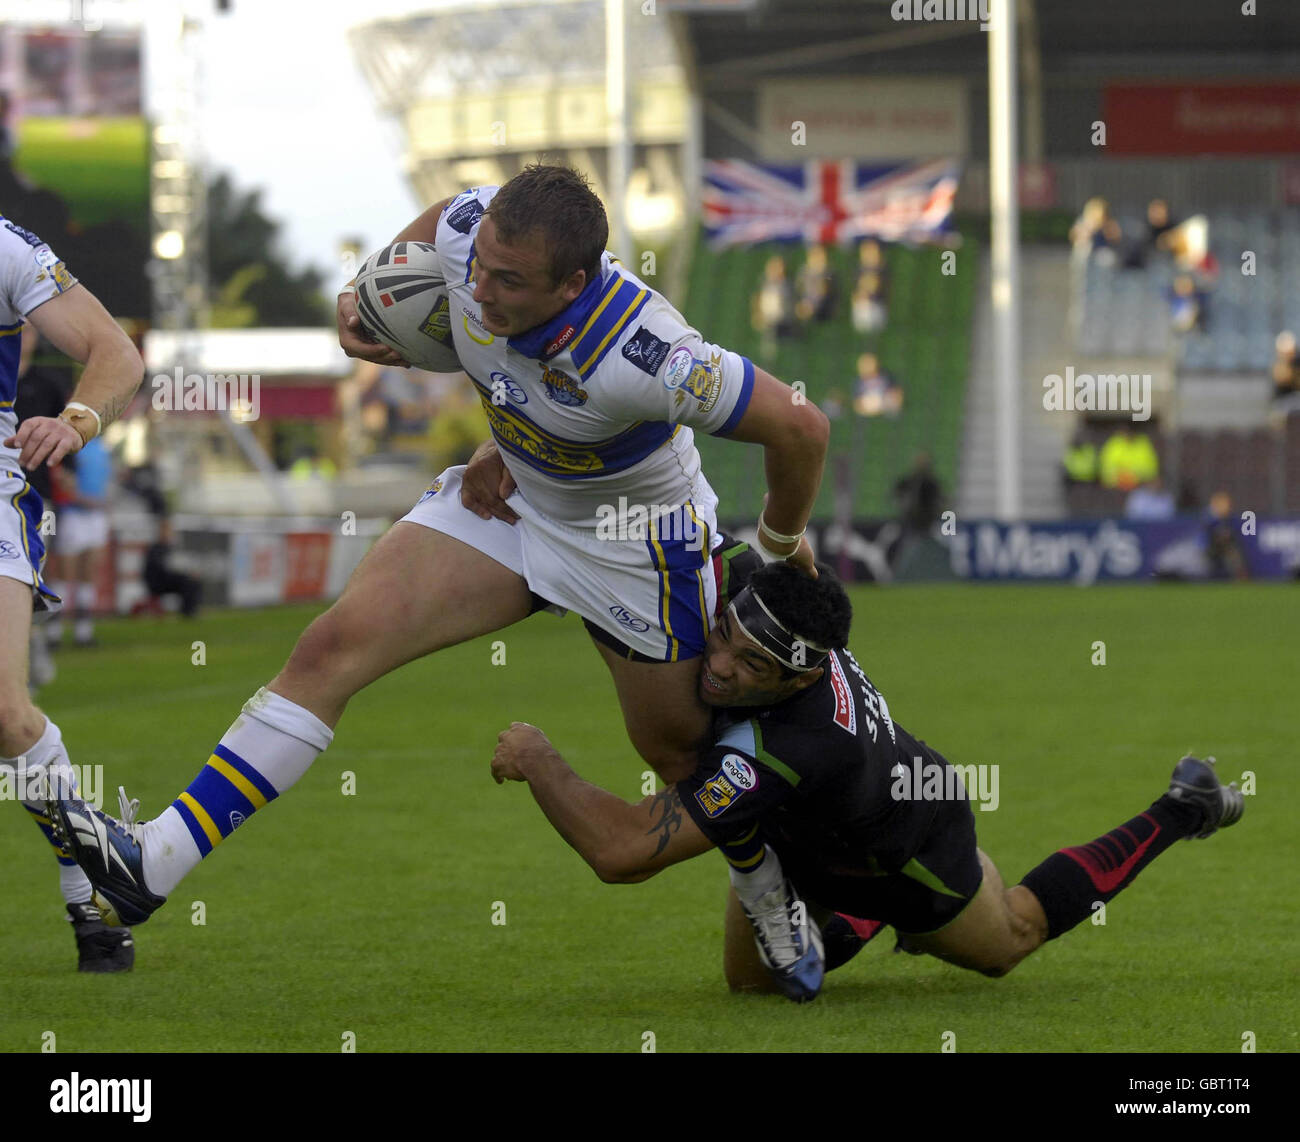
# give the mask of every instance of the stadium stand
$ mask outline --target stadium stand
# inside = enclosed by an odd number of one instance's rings
[[[1111,355],[1176,353],[1182,371],[1263,371],[1272,363],[1275,335],[1283,329],[1300,329],[1300,209],[1218,209],[1207,212],[1210,250],[1222,269],[1206,292],[1204,330],[1177,337],[1171,327],[1169,298],[1178,270],[1167,257],[1153,258],[1143,267],[1108,266],[1091,260],[1083,273],[1078,350],[1084,354]],[[1135,208],[1117,211],[1122,231],[1127,236],[1139,234],[1142,225]],[[1242,254],[1255,254],[1253,273],[1242,272]]]
[[[694,253],[683,314],[712,341],[745,354],[786,383],[805,382],[808,398],[823,408],[834,391],[851,394],[858,354],[875,351],[884,369],[901,384],[906,395],[902,414],[894,418],[856,416],[848,405],[832,421],[830,458],[814,515],[828,519],[835,513],[836,472],[846,472],[854,518],[884,518],[897,514],[892,494],[895,481],[909,470],[916,452],[929,452],[942,487],[955,487],[961,445],[975,274],[943,275],[940,248],[886,247],[890,315],[884,330],[862,335],[853,328],[849,299],[857,265],[856,247],[828,249],[840,296],[831,320],[806,325],[799,336],[778,341],[773,359],[764,357],[750,319],[750,299],[773,252],[785,255],[792,278],[802,263],[803,249],[791,245],[767,244],[713,251],[700,238]],[[763,484],[760,448],[739,449],[710,439],[696,437],[707,473],[723,504],[719,516],[748,515]],[[972,265],[979,252],[967,239],[960,257]]]

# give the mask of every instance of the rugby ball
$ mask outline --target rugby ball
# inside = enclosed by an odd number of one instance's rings
[[[433,244],[405,240],[372,254],[358,272],[353,287],[358,315],[365,332],[392,348],[414,367],[442,373],[462,371],[452,340],[447,285]]]

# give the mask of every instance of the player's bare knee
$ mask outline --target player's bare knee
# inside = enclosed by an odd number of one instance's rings
[[[337,607],[331,609],[313,621],[299,638],[286,664],[285,671],[289,673],[300,673],[327,677],[331,666],[336,667],[340,656],[346,652],[349,641],[346,635],[346,623],[340,620]]]
[[[1002,978],[1009,974],[1019,962],[1019,957],[999,961],[993,965],[978,969],[980,973],[990,978]]]
[[[6,686],[0,694],[0,756],[10,756],[29,745],[39,733],[43,724],[41,715],[32,703],[28,694],[20,687]]]

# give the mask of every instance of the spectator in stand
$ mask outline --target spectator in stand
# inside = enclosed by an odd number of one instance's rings
[[[1098,450],[1084,426],[1080,425],[1067,445],[1062,457],[1062,476],[1067,492],[1072,486],[1096,484],[1098,477]]]
[[[1163,198],[1151,199],[1147,209],[1147,221],[1142,233],[1127,243],[1127,250],[1124,263],[1126,268],[1144,268],[1151,258],[1163,252],[1169,253],[1171,249],[1170,234],[1178,224],[1171,217],[1167,203]]]
[[[817,244],[808,248],[805,264],[797,274],[795,316],[801,323],[823,322],[832,318],[834,310],[834,275],[829,267],[827,254],[824,246]]]
[[[1147,254],[1169,249],[1169,241],[1167,235],[1179,225],[1171,216],[1167,203],[1163,198],[1151,199],[1147,209],[1147,223],[1144,244]]]
[[[794,298],[783,257],[774,254],[766,262],[762,284],[751,300],[751,316],[753,328],[760,334],[763,354],[770,356],[775,352],[777,340],[791,337],[796,331]]]
[[[1174,280],[1167,294],[1169,300],[1172,326],[1176,333],[1187,333],[1204,330],[1204,319],[1203,296],[1197,288],[1195,280],[1190,274],[1180,274]]]
[[[821,402],[820,407],[823,412],[829,419],[834,420],[843,416],[846,406],[844,391],[837,387],[833,387],[828,392],[825,399]]]
[[[1141,484],[1155,480],[1159,474],[1159,464],[1157,455],[1150,439],[1146,434],[1137,432],[1132,422],[1124,422],[1119,430],[1104,443],[1099,456],[1099,477],[1103,487],[1129,491]]]
[[[1290,399],[1300,393],[1300,361],[1297,357],[1297,345],[1295,335],[1289,331],[1280,332],[1275,341],[1275,357],[1271,370],[1274,400],[1292,403]]]
[[[1126,518],[1136,520],[1167,520],[1175,517],[1175,504],[1173,495],[1165,489],[1160,478],[1156,478],[1134,489],[1126,499],[1124,513]]]
[[[1070,235],[1075,265],[1086,265],[1090,261],[1102,266],[1113,267],[1117,261],[1117,253],[1122,243],[1122,235],[1120,227],[1110,211],[1109,205],[1104,198],[1094,197],[1086,202],[1079,217],[1071,228]]]
[[[171,520],[161,514],[158,518],[158,533],[156,541],[148,549],[145,556],[143,576],[144,583],[152,598],[160,600],[173,594],[179,598],[181,614],[190,619],[196,615],[201,597],[201,583],[197,577],[172,569],[170,565],[174,546],[174,536]]]
[[[879,243],[872,239],[866,239],[859,245],[859,264],[851,300],[852,321],[856,331],[864,334],[878,331],[887,324],[887,269],[885,265],[883,251]]]
[[[1173,255],[1176,267],[1180,272],[1192,275],[1202,296],[1202,306],[1204,307],[1204,294],[1216,285],[1220,269],[1219,261],[1210,249],[1208,217],[1200,213],[1191,217],[1165,233],[1164,242]]]
[[[903,389],[886,373],[880,369],[878,360],[875,354],[868,352],[860,355],[857,364],[858,375],[855,386],[854,399],[854,411],[862,416],[897,416],[901,411],[903,403]]]
[[[1241,544],[1238,523],[1232,516],[1232,507],[1229,493],[1221,490],[1212,495],[1209,506],[1210,520],[1206,529],[1206,552],[1210,578],[1245,580],[1250,578],[1249,570]]]

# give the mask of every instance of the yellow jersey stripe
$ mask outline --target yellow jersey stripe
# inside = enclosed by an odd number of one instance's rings
[[[589,368],[605,347],[619,332],[627,322],[630,316],[647,294],[647,290],[640,290],[625,309],[621,316],[584,362],[578,365],[579,371],[582,372]]]
[[[670,641],[670,662],[678,661],[679,641],[673,634],[670,617],[671,582],[665,555],[657,535],[658,525],[657,520],[652,520],[650,528],[650,538],[656,557],[656,562],[661,585],[661,624]]]

